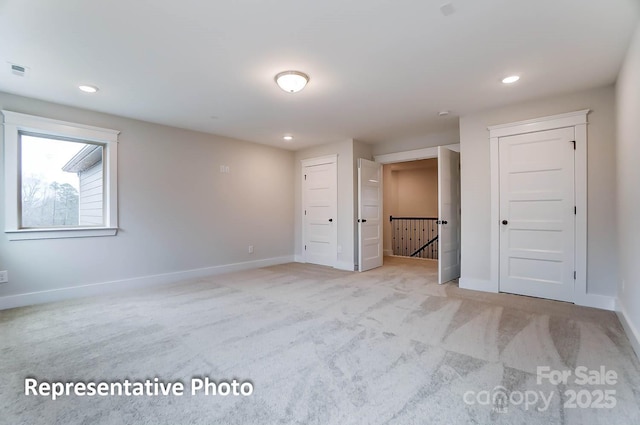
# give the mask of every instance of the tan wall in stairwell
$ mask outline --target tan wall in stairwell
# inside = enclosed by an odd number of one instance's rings
[[[384,214],[384,224],[383,228],[384,238],[384,248],[387,255],[392,249],[392,228],[389,215],[398,216],[437,217],[438,213],[437,206],[437,186],[438,182],[437,173],[437,158],[396,164],[387,164],[383,166],[384,204],[383,208]]]

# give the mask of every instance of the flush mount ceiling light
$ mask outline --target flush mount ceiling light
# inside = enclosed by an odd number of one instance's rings
[[[80,85],[78,88],[82,91],[88,93],[95,93],[99,90],[98,87],[90,85]]]
[[[520,78],[519,76],[515,75],[511,76],[509,76],[502,79],[502,83],[507,84],[511,84],[517,82]]]
[[[291,141],[293,140],[293,136],[289,135],[286,135],[282,138],[286,141]]]
[[[290,93],[295,93],[301,91],[305,87],[309,80],[309,76],[299,71],[285,71],[280,73],[275,76],[275,80],[279,87],[283,90]]]

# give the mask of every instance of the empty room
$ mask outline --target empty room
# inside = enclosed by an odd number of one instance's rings
[[[640,424],[640,121],[640,2],[636,0],[484,0],[168,1],[0,0],[0,393],[1,425],[239,424],[397,425],[424,424]]]

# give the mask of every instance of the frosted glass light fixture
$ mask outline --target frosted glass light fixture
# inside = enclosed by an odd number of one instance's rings
[[[285,71],[280,73],[275,76],[275,80],[279,87],[283,90],[290,93],[295,93],[301,91],[305,87],[309,80],[309,76],[299,71],[291,71]]]

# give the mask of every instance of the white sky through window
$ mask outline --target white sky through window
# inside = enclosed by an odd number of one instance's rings
[[[63,172],[62,168],[74,155],[86,145],[82,143],[43,138],[27,135],[21,135],[22,174],[23,178],[37,177],[48,185],[55,181],[61,184],[68,183],[79,191],[79,179],[76,173]]]

